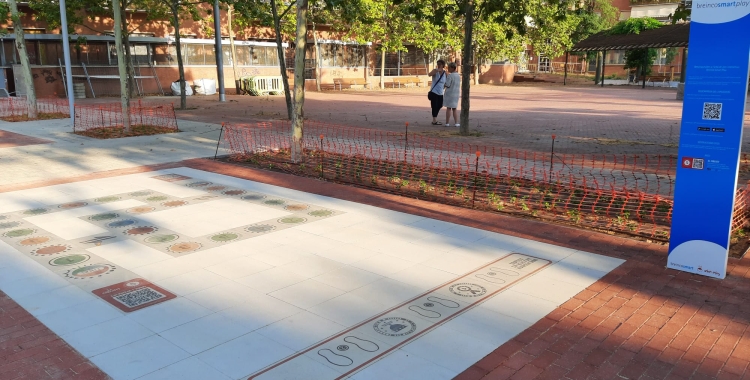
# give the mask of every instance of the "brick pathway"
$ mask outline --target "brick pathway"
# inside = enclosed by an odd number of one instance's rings
[[[91,380],[108,379],[109,377],[97,368],[39,321],[0,290],[0,379],[7,380],[23,379],[25,380],[64,379]]]
[[[7,131],[0,129],[0,148],[6,148],[41,144],[45,144],[52,143],[52,141],[28,136],[21,134]]]

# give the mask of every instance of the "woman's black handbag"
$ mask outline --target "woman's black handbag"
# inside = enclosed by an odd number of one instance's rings
[[[444,71],[433,85],[431,89],[428,93],[428,98],[431,102],[432,101],[434,96],[436,96],[438,95],[434,93],[433,94],[432,89],[433,91],[438,82],[439,83],[442,78],[444,74]]]

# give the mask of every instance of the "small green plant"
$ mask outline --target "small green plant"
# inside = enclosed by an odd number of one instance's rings
[[[568,216],[574,223],[578,224],[580,222],[581,218],[579,213],[578,210],[573,209],[573,210],[566,211]]]

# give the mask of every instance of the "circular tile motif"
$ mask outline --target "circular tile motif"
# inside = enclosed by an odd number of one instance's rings
[[[70,250],[71,248],[70,246],[61,244],[53,245],[39,248],[31,252],[32,255],[39,256],[44,256],[53,255],[65,252]]]
[[[100,214],[94,215],[89,217],[90,220],[95,221],[102,221],[107,220],[114,219],[119,217],[119,214],[115,213],[102,213],[104,214]]]
[[[333,214],[333,212],[329,210],[317,210],[307,213],[310,215],[316,217],[324,217],[329,216]]]
[[[285,201],[277,199],[274,199],[270,200],[263,202],[268,205],[282,205],[286,203]]]
[[[136,223],[134,220],[118,220],[120,221],[116,221],[108,223],[107,226],[113,228],[119,228],[128,226],[132,225]]]
[[[228,232],[226,233],[222,233],[214,235],[210,237],[211,240],[217,242],[227,242],[235,240],[239,238],[239,234],[235,233]]]
[[[289,205],[285,206],[285,209],[289,211],[301,211],[306,210],[310,207],[308,205],[300,204],[292,204],[294,205]]]
[[[213,191],[218,191],[223,190],[227,187],[219,185],[214,185],[216,186],[210,186],[206,188],[206,190]]]
[[[114,271],[116,267],[110,264],[90,264],[87,265],[71,269],[65,272],[65,276],[72,279],[89,279],[102,276],[110,273]]]
[[[132,196],[141,197],[139,196],[144,196],[152,194],[152,192],[151,191],[147,191],[143,190],[141,191],[137,191],[129,194]]]
[[[285,217],[278,220],[280,223],[287,224],[297,224],[306,222],[306,218],[300,217],[291,216],[289,217]]]
[[[169,198],[166,196],[154,196],[146,198],[146,201],[153,202],[159,202],[167,200]]]
[[[211,182],[202,181],[198,182],[194,182],[186,185],[189,187],[202,187],[207,186],[212,184]]]
[[[50,238],[46,236],[36,236],[38,237],[33,237],[25,239],[19,242],[20,245],[25,246],[30,246],[42,244],[47,242],[51,239]]]
[[[449,289],[450,292],[459,296],[466,297],[478,297],[486,294],[487,290],[482,286],[476,284],[470,283],[458,283],[450,286]]]
[[[161,234],[159,235],[155,235],[147,237],[145,240],[148,243],[157,244],[170,242],[175,240],[178,239],[178,236],[174,234]]]
[[[252,233],[262,233],[274,230],[276,227],[272,225],[265,224],[262,224],[258,225],[253,225],[246,228],[245,230]]]
[[[172,252],[177,253],[183,253],[195,251],[201,248],[203,246],[199,243],[195,242],[180,242],[182,243],[177,243],[170,246],[167,249]]]
[[[82,207],[87,205],[89,203],[85,202],[69,202],[71,203],[66,203],[59,206],[57,207],[64,209],[72,209]]]
[[[242,199],[247,200],[261,200],[266,198],[266,196],[265,195],[257,194],[250,194],[242,197]]]
[[[377,321],[372,325],[375,331],[383,335],[396,337],[408,335],[412,333],[416,330],[416,325],[413,321],[399,317],[387,317]]]
[[[35,208],[37,209],[32,209],[24,211],[23,214],[28,215],[38,215],[43,214],[49,211],[48,209],[44,208]]]
[[[122,199],[118,196],[105,196],[107,197],[103,197],[94,199],[94,201],[100,203],[105,203],[112,202]]]
[[[170,201],[162,203],[163,206],[168,207],[177,207],[182,206],[187,204],[189,202],[178,200],[173,200],[175,201]]]
[[[335,348],[339,351],[346,351],[350,348],[349,347],[348,345],[340,345]]]
[[[0,229],[7,229],[19,226],[21,224],[18,222],[13,221],[9,222],[6,222],[0,223]]]
[[[139,227],[131,228],[124,231],[125,235],[143,235],[150,234],[157,231],[158,229],[157,227],[149,226],[141,226]]]
[[[133,214],[140,214],[150,212],[155,210],[155,208],[154,207],[144,206],[139,206],[137,207],[131,208],[127,210],[126,211]]]
[[[0,220],[4,220],[8,218],[6,215],[0,215]]]
[[[30,235],[36,232],[36,230],[27,228],[22,229],[12,230],[5,233],[4,236],[12,238],[15,238]]]
[[[51,260],[50,259],[49,264],[53,266],[65,266],[79,264],[88,261],[90,258],[90,256],[85,254],[73,254],[71,255],[62,256]]]
[[[236,196],[240,195],[245,194],[245,191],[243,190],[226,190],[228,191],[224,191],[222,194],[230,196]]]

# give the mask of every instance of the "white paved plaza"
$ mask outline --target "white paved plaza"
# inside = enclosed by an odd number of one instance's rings
[[[451,379],[621,264],[621,260],[336,199],[187,168],[178,168],[0,193],[0,289],[114,379],[337,379]],[[123,145],[114,151],[130,152],[122,159],[106,147],[108,160],[132,163],[146,145],[131,150]],[[198,152],[191,152],[187,143],[179,155],[157,158],[175,161],[211,150],[196,133]],[[95,166],[70,171],[96,171]],[[161,143],[166,153],[174,149]]]

